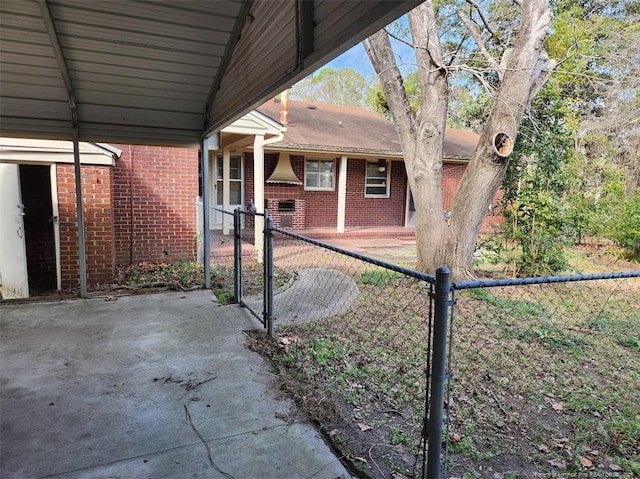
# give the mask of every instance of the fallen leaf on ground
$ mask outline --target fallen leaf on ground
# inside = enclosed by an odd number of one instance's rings
[[[579,455],[578,458],[582,466],[589,468],[591,468],[593,465],[593,461],[590,459],[586,457],[582,456]]]
[[[372,427],[363,422],[361,422],[357,423],[358,426],[362,432],[367,431],[373,429]]]
[[[562,402],[560,401],[552,401],[551,405],[552,409],[558,412],[564,410],[564,406]]]
[[[609,465],[609,469],[613,471],[621,471],[622,469],[619,465],[612,463],[610,464]]]
[[[461,440],[461,435],[457,433],[454,433],[451,437],[451,443],[456,444],[458,444]]]
[[[110,296],[106,296],[105,301],[116,301],[117,299],[117,297],[109,295]]]
[[[545,453],[550,453],[550,449],[547,445],[543,444],[541,444],[538,449],[542,452]]]
[[[566,469],[567,466],[566,461],[565,461],[561,459],[556,459],[552,460],[547,461],[550,465],[559,469]]]

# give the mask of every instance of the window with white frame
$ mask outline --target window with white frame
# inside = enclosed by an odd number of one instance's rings
[[[335,184],[335,160],[313,159],[305,159],[305,190],[321,190],[330,191],[334,190]]]
[[[365,197],[389,197],[390,185],[390,163],[386,160],[382,159],[377,161],[366,161],[365,184]]]

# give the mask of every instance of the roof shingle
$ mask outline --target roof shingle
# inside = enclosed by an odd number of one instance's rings
[[[295,148],[316,151],[325,151],[396,156],[402,156],[402,147],[395,125],[375,113],[360,107],[288,100],[288,125],[282,141],[271,145],[272,147]],[[458,129],[447,129],[445,133],[444,159],[470,159],[480,136],[472,132]],[[259,107],[258,111],[276,121],[280,118],[280,100],[272,99]]]

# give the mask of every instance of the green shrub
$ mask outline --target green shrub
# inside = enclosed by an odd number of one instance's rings
[[[615,212],[609,224],[611,239],[630,252],[631,256],[640,257],[640,192],[636,192],[636,194],[624,201]]]

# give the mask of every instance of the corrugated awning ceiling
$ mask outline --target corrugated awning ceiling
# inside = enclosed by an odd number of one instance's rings
[[[286,87],[418,4],[420,0],[316,0],[302,3],[295,0],[228,0],[206,1],[199,0],[161,1],[1,0],[0,5],[0,132],[5,136],[63,139],[71,139],[74,125],[71,103],[75,102],[79,139],[93,141],[183,145],[198,143],[204,132],[215,132],[239,117],[271,95]],[[313,16],[311,31],[303,15]]]

